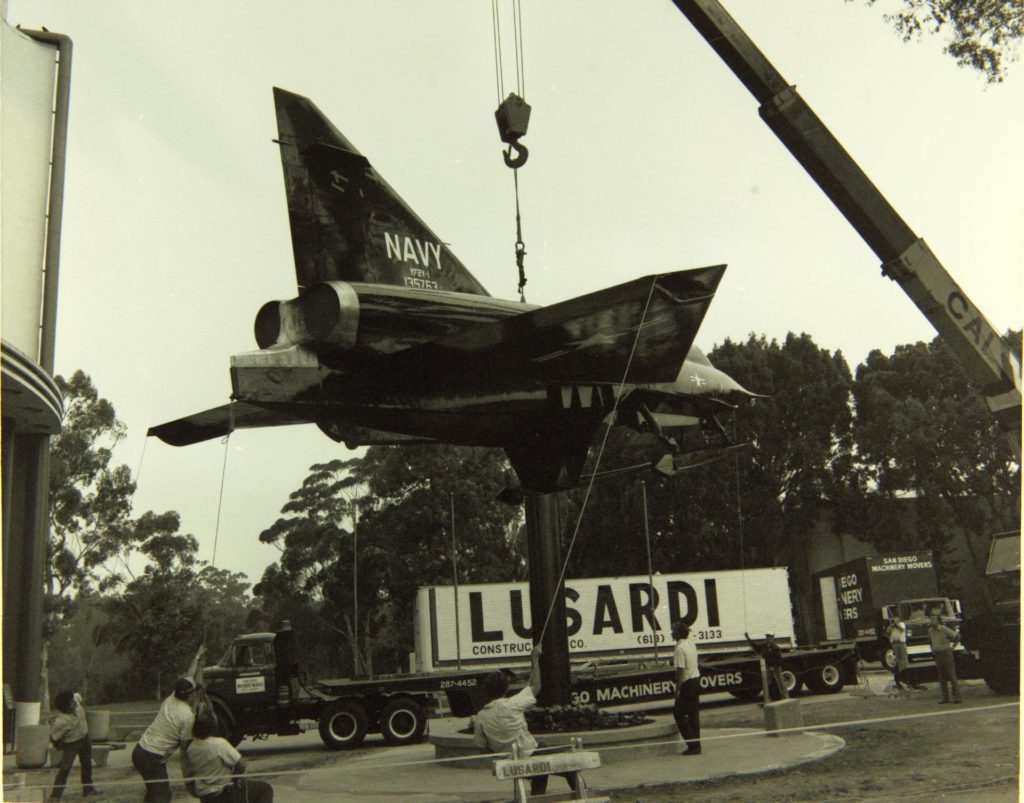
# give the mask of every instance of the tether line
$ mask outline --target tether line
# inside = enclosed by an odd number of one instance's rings
[[[604,452],[611,430],[614,425],[617,411],[640,337],[659,277],[655,276],[652,281],[634,339],[619,386],[618,392],[614,394],[615,398],[612,409],[608,417],[610,424],[606,426],[596,459],[594,470],[587,485],[584,497],[555,588],[562,587],[569,560],[581,527],[582,521],[596,477],[599,471]],[[538,642],[542,642],[555,606],[557,594],[552,596]]]
[[[774,730],[753,729],[719,735],[702,735],[701,742],[724,742],[735,739],[770,738],[785,734],[797,734],[815,731],[831,730],[868,725],[937,717],[955,717],[1019,707],[1017,702],[1006,703],[953,710],[937,711],[827,723]],[[416,759],[356,766],[344,766],[338,765],[292,770],[270,770],[258,772],[248,772],[234,777],[247,778],[282,778],[288,776],[317,775],[326,773],[367,772],[379,773],[393,769],[457,763],[487,759],[502,759],[510,757],[508,752],[497,752],[429,759]],[[602,754],[623,750],[637,750],[638,744],[631,744],[589,748],[584,743],[584,749]],[[50,789],[52,785],[47,775],[40,778],[44,783],[21,786],[4,784],[5,792],[20,789]],[[141,781],[137,777],[123,781],[103,780],[104,787],[137,786]],[[680,741],[678,735],[664,741],[642,743],[644,748],[679,745]],[[558,746],[551,748],[541,748],[538,752],[563,749]],[[183,782],[197,779],[189,777],[182,777]],[[679,783],[686,783],[686,779],[680,779]]]
[[[215,526],[213,553],[211,561],[211,566],[216,567],[216,558],[219,536],[220,525],[224,494],[227,461],[228,457],[230,433],[221,440],[224,445],[224,453],[222,463],[222,468],[217,512]]]

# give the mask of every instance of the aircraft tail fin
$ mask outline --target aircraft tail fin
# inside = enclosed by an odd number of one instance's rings
[[[297,280],[300,289],[331,280],[397,285],[418,289],[445,290],[482,295],[489,294],[447,247],[372,167],[367,159],[353,146],[308,98],[274,87],[274,96]]]

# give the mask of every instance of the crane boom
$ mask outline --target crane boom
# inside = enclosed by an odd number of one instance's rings
[[[882,272],[899,285],[937,330],[987,398],[988,407],[1007,430],[1018,462],[1021,456],[1021,366],[1019,358],[963,291],[925,243],[909,227],[806,102],[783,77],[717,0],[672,0],[760,103],[760,116],[881,260]]]

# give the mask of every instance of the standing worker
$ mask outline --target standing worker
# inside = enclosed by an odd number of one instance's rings
[[[672,634],[676,641],[673,659],[675,670],[676,692],[674,708],[674,718],[681,736],[686,742],[687,748],[681,755],[697,755],[701,754],[699,701],[700,685],[700,676],[696,646],[689,638],[689,626],[680,619],[672,623]]]
[[[774,634],[766,633],[764,643],[760,645],[751,640],[749,634],[745,633],[746,640],[754,651],[764,659],[765,666],[768,672],[770,681],[772,681],[777,689],[779,699],[788,699],[788,694],[783,677],[783,658],[781,650],[775,640]],[[771,694],[771,687],[768,692]]]
[[[959,632],[943,624],[940,615],[937,611],[933,611],[928,631],[931,648],[937,669],[942,696],[940,703],[960,703],[961,699],[956,670],[954,654],[954,649],[959,641]],[[950,699],[949,688],[952,684],[952,700]]]
[[[893,615],[889,622],[887,634],[894,656],[894,663],[892,669],[894,686],[898,689],[907,687],[917,690],[924,690],[923,686],[907,678],[905,673],[909,668],[909,657],[906,645],[906,638],[907,626],[898,615]]]
[[[53,745],[62,751],[59,767],[50,797],[51,801],[61,800],[67,780],[76,757],[80,759],[80,770],[84,796],[100,794],[92,784],[92,753],[84,705],[81,695],[76,692],[62,691],[55,697],[54,704],[57,712],[51,720],[50,739]]]
[[[198,649],[185,675],[175,681],[173,693],[164,700],[156,717],[139,740],[132,754],[132,763],[146,783],[145,803],[168,803],[172,798],[166,765],[167,760],[180,748],[184,748],[192,738],[192,731],[195,715],[194,708],[199,693],[202,689],[198,679],[201,675],[200,663],[205,653],[205,645]]]

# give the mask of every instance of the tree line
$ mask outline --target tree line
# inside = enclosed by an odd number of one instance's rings
[[[199,561],[195,536],[179,532],[179,516],[172,511],[131,516],[132,479],[126,466],[111,466],[111,447],[125,433],[109,405],[81,372],[59,383],[68,405],[64,429],[54,440],[52,464],[51,550],[47,579],[47,622],[52,680],[65,685],[91,684],[89,693],[102,700],[159,696],[203,637],[215,658],[239,631],[273,629],[288,619],[296,631],[306,669],[313,674],[362,674],[406,669],[413,644],[414,599],[420,586],[522,580],[527,574],[522,509],[495,501],[497,494],[516,480],[501,450],[446,446],[370,447],[361,457],[317,463],[282,508],[280,518],[253,536],[281,551],[249,593],[248,577]],[[666,477],[653,473],[596,482],[588,496],[582,488],[563,495],[563,548],[579,527],[567,566],[567,577],[646,574],[648,541],[654,572],[788,565],[797,599],[807,596],[807,552],[821,533],[847,532],[879,551],[932,549],[944,593],[973,600],[991,533],[1019,527],[1020,467],[969,377],[941,340],[898,346],[889,356],[873,350],[853,375],[841,353],[820,348],[807,334],[790,334],[781,342],[752,334],[743,342],[727,340],[708,354],[714,365],[762,396],[719,418],[732,441],[750,445],[730,458]],[[604,447],[604,468],[649,448],[654,436],[615,428]],[[1010,337],[1020,349],[1020,331]]]

